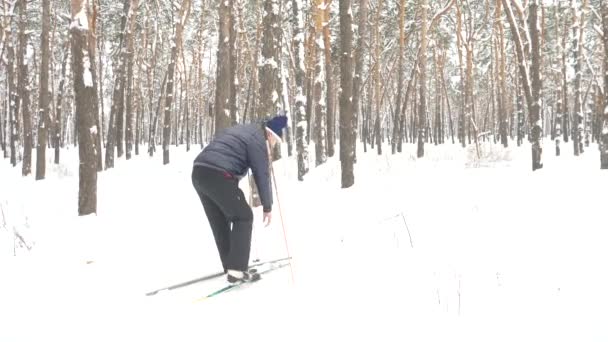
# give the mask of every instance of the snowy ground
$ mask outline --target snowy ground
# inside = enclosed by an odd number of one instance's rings
[[[265,341],[372,341],[608,341],[608,227],[604,197],[608,190],[607,171],[600,171],[596,145],[590,146],[581,158],[572,156],[570,143],[562,148],[562,157],[555,157],[553,143],[545,141],[544,170],[531,172],[530,148],[484,146],[483,152],[491,156],[480,162],[473,160],[471,148],[427,145],[426,158],[417,161],[414,146],[408,145],[403,154],[376,156],[376,151],[358,152],[355,187],[341,191],[338,158],[319,168],[312,168],[304,184],[296,181],[294,159],[280,161],[275,164],[281,207],[293,265],[268,274],[262,282],[200,302],[195,300],[224,285],[222,279],[148,297],[148,291],[218,271],[219,261],[202,207],[190,183],[191,162],[198,152],[173,147],[170,166],[162,166],[159,154],[150,160],[145,154],[130,161],[118,160],[115,169],[99,174],[98,216],[76,217],[78,151],[63,150],[63,164],[48,167],[48,179],[42,182],[20,177],[20,167],[11,168],[7,160],[0,161],[0,335],[0,341],[229,341],[244,338]],[[274,222],[263,229],[258,208],[252,256],[268,259],[287,255],[275,193]],[[29,247],[15,242],[16,231]]]

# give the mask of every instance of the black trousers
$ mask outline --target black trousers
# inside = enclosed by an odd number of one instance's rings
[[[238,180],[227,173],[200,166],[194,166],[192,174],[193,185],[200,198],[213,233],[219,254],[224,270],[229,269],[247,271],[250,253],[253,218],[252,210],[246,201],[243,192],[238,186]]]

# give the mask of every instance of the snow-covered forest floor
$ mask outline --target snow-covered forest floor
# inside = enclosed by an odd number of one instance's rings
[[[545,139],[542,170],[531,172],[530,145],[505,149],[497,145],[484,144],[482,161],[474,159],[474,146],[463,149],[456,145],[426,146],[426,157],[417,160],[415,146],[408,144],[402,154],[377,156],[375,149],[365,154],[359,146],[355,187],[340,190],[340,170],[337,156],[311,171],[304,182],[297,182],[295,158],[284,159],[275,163],[278,191],[275,198],[273,225],[262,228],[261,209],[257,208],[251,257],[264,260],[286,256],[283,221],[293,265],[267,274],[261,282],[201,302],[196,300],[224,285],[222,279],[146,297],[145,292],[219,271],[220,265],[209,226],[190,180],[192,161],[199,150],[171,147],[172,163],[162,167],[162,154],[151,158],[144,154],[129,161],[118,159],[115,168],[98,174],[98,215],[77,217],[78,165],[76,149],[62,150],[62,164],[54,165],[49,161],[46,181],[35,182],[33,177],[21,178],[21,167],[11,168],[7,160],[0,162],[0,341],[235,341],[243,338],[264,341],[407,341],[608,341],[608,227],[605,198],[607,192],[606,171],[600,170],[597,146],[592,144],[581,157],[573,157],[571,144],[562,145],[562,156],[555,157],[553,142]]]

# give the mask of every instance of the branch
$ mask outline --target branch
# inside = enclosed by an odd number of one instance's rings
[[[598,81],[597,74],[593,68],[591,64],[587,55],[588,54],[584,54],[584,57],[587,65],[592,74],[593,78],[592,76],[593,81],[597,86],[603,98],[604,94],[604,88],[602,84]]]
[[[450,0],[448,4],[441,10],[434,15],[429,26],[429,33],[433,28],[434,30],[434,25],[436,25],[440,17],[442,16],[454,5],[455,1],[456,0]]]
[[[524,91],[528,105],[531,106],[532,102],[532,97],[531,86],[529,75],[529,69],[525,59],[524,50],[519,29],[515,21],[514,15],[512,10],[511,5],[508,0],[502,0],[503,4],[511,29],[512,34],[515,41],[515,49],[517,54],[521,75]],[[511,0],[516,1],[518,0]]]
[[[525,6],[521,6],[523,5],[518,1],[520,0],[512,0],[512,1],[515,6],[519,16],[523,21],[524,15],[525,9],[524,11]],[[526,4],[527,4],[527,0],[526,0]]]

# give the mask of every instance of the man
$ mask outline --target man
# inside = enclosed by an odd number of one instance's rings
[[[263,220],[266,226],[270,225],[273,200],[270,173],[270,153],[276,144],[282,142],[282,133],[287,124],[287,116],[278,115],[262,124],[253,123],[233,126],[221,131],[195,159],[192,174],[193,185],[199,196],[210,224],[224,270],[230,283],[255,281],[260,279],[260,274],[248,272],[253,220],[253,214],[238,183],[251,168],[263,208]]]

